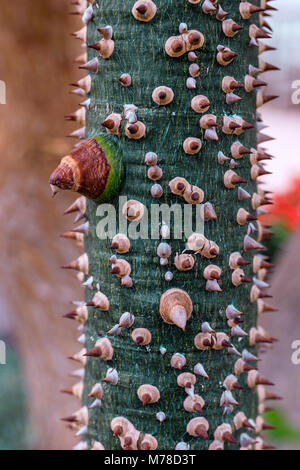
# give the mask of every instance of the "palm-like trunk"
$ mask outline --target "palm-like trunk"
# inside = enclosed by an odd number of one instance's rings
[[[224,332],[237,350],[249,349],[254,355],[257,349],[249,345],[249,338],[232,336],[225,310],[230,305],[244,313],[242,327],[247,333],[257,323],[257,302],[250,303],[251,284],[243,282],[237,287],[233,285],[229,257],[231,253],[240,252],[249,265],[241,267],[248,278],[253,277],[253,250],[244,251],[244,240],[249,230],[249,222],[239,226],[236,219],[238,210],[242,208],[255,216],[251,199],[238,200],[239,185],[252,196],[256,189],[255,181],[251,178],[251,163],[248,155],[223,162],[218,153],[231,157],[231,145],[238,141],[249,149],[257,146],[256,127],[256,91],[236,90],[242,100],[229,105],[222,87],[223,77],[231,76],[242,85],[251,65],[258,68],[258,48],[249,44],[249,26],[258,23],[258,14],[253,14],[250,19],[241,19],[238,2],[223,0],[222,6],[233,20],[245,28],[232,37],[226,36],[215,14],[204,14],[201,1],[193,6],[188,0],[155,0],[157,13],[150,22],[137,21],[132,14],[133,0],[102,0],[94,5],[94,20],[88,24],[88,45],[99,41],[98,27],[109,25],[113,27],[114,53],[106,60],[100,57],[100,72],[92,76],[91,107],[87,114],[87,138],[103,133],[101,123],[112,113],[122,114],[124,105],[135,103],[138,119],[146,125],[146,137],[138,140],[126,138],[123,124],[120,136],[110,137],[121,149],[126,170],[126,177],[119,194],[140,202],[149,210],[152,203],[183,204],[186,200],[171,193],[168,183],[175,177],[181,177],[204,191],[204,201],[212,204],[218,217],[205,222],[205,237],[219,245],[219,254],[211,259],[194,253],[195,265],[191,271],[179,271],[174,265],[175,254],[186,249],[186,240],[167,239],[172,249],[168,267],[162,266],[156,252],[161,239],[131,240],[130,252],[116,257],[125,259],[131,264],[132,288],[121,287],[119,278],[111,273],[110,257],[116,253],[109,248],[111,242],[98,240],[96,233],[97,218],[95,201],[88,201],[86,215],[90,225],[89,234],[85,238],[85,250],[89,258],[89,275],[94,277],[94,289],[86,291],[86,300],[90,302],[97,290],[96,283],[111,302],[108,313],[89,306],[89,316],[86,326],[86,349],[91,350],[97,340],[117,324],[122,313],[131,312],[135,317],[134,325],[129,329],[123,328],[121,334],[109,336],[114,352],[112,360],[106,361],[88,356],[85,377],[83,404],[89,406],[94,400],[87,397],[94,385],[104,379],[109,367],[115,368],[119,376],[118,385],[104,384],[101,408],[89,410],[88,442],[99,441],[108,449],[126,448],[123,434],[120,441],[111,430],[111,420],[119,416],[126,417],[142,434],[152,434],[157,440],[159,449],[173,449],[180,442],[188,442],[192,449],[207,449],[214,439],[214,431],[223,423],[230,423],[237,444],[224,444],[233,449],[239,448],[239,437],[242,432],[253,433],[243,427],[236,432],[232,421],[237,412],[244,412],[247,417],[255,419],[258,413],[257,388],[249,388],[246,371],[237,378],[243,389],[231,392],[240,405],[219,406],[224,388],[222,384],[226,377],[235,373],[234,365],[239,358],[224,345],[220,350],[210,347],[206,350],[197,350],[193,340],[207,321],[216,333]],[[164,322],[160,314],[160,298],[171,288],[183,289],[193,301],[193,312],[184,330]],[[179,23],[186,23],[189,30],[201,31],[205,39],[203,47],[195,51],[198,57],[196,62],[189,62],[187,53],[177,58],[167,56],[164,45],[169,37],[178,35]],[[198,375],[194,391],[206,401],[202,413],[186,411],[183,405],[188,389],[178,386],[177,377],[184,372],[192,372],[197,362],[202,364],[210,379]],[[191,107],[191,99],[197,95],[205,95],[210,101],[209,113],[217,117],[219,141],[205,140],[205,130],[199,126],[200,116]],[[144,157],[147,152],[155,152],[164,175],[158,183],[163,187],[163,196],[157,201],[149,192],[155,182],[148,178]],[[238,135],[222,132],[222,118],[239,116],[255,126]],[[208,441],[200,437],[190,436],[186,426],[192,418],[205,417],[209,424]],[[211,264],[221,267],[220,292],[207,290],[203,270]],[[151,384],[160,390],[160,400],[144,407],[136,392],[142,384]],[[157,106],[152,99],[152,91],[159,86],[167,86],[174,91],[174,100],[166,106]],[[137,345],[131,338],[133,328],[147,328],[153,338],[147,347]],[[228,66],[221,66],[217,61],[218,45],[226,46],[238,54]],[[184,152],[183,143],[188,137],[201,138],[202,150],[191,156]],[[224,175],[230,169],[247,182],[228,189],[224,184]],[[193,63],[201,67],[196,77],[197,89],[190,89],[185,85]],[[185,355],[186,364],[181,371],[171,366],[170,361],[175,352]],[[124,73],[131,74],[132,86],[123,87],[118,79]],[[161,410],[167,415],[165,421],[159,422],[156,415]],[[166,271],[173,272],[173,281],[165,281]],[[138,445],[134,440],[127,448],[141,447],[141,436]],[[91,48],[89,60],[99,55]],[[115,207],[119,211],[118,202],[114,198]],[[256,238],[257,232],[249,236]],[[213,333],[210,341],[215,342]]]

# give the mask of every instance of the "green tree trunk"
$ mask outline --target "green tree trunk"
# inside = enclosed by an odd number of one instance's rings
[[[244,238],[249,228],[249,224],[239,225],[236,220],[238,209],[243,208],[255,216],[250,199],[238,201],[238,185],[233,189],[226,189],[223,181],[225,172],[230,168],[227,160],[222,166],[218,161],[219,151],[231,157],[231,145],[238,141],[249,149],[257,146],[256,127],[256,90],[248,93],[243,89],[236,91],[243,100],[231,105],[226,104],[222,81],[225,76],[232,76],[242,85],[250,64],[258,68],[258,48],[249,46],[249,25],[258,23],[258,13],[244,20],[239,11],[239,2],[223,0],[222,5],[232,19],[245,28],[233,37],[226,37],[215,14],[204,14],[201,7],[203,2],[193,5],[187,0],[155,0],[157,13],[150,22],[137,21],[132,14],[133,0],[102,0],[94,5],[95,18],[88,25],[88,44],[93,44],[100,40],[97,28],[112,25],[115,50],[107,61],[90,48],[89,59],[99,57],[100,65],[98,74],[92,75],[91,106],[87,114],[87,138],[104,133],[101,124],[111,112],[123,114],[123,105],[134,103],[138,108],[138,119],[147,125],[146,137],[139,140],[127,139],[123,127],[120,135],[111,138],[121,149],[127,174],[119,195],[139,201],[149,209],[153,203],[184,204],[184,199],[171,193],[168,183],[175,177],[182,177],[204,190],[204,201],[212,203],[218,218],[205,222],[205,237],[216,242],[220,249],[219,255],[212,260],[197,254],[194,268],[188,272],[176,270],[173,256],[186,248],[186,239],[179,240],[172,238],[168,241],[173,249],[167,266],[161,266],[156,251],[161,240],[145,239],[132,240],[129,252],[117,257],[126,259],[131,264],[133,288],[120,287],[120,278],[110,273],[111,267],[109,260],[115,252],[109,248],[110,240],[100,241],[95,231],[100,218],[96,215],[97,203],[89,200],[86,215],[91,227],[85,239],[85,250],[89,258],[89,276],[93,276],[111,303],[108,313],[89,306],[89,316],[86,326],[86,349],[91,349],[99,338],[119,322],[120,315],[127,311],[135,315],[134,325],[129,329],[123,328],[120,335],[108,336],[115,350],[111,362],[88,356],[84,383],[83,405],[90,406],[94,399],[87,397],[93,386],[104,378],[109,367],[115,368],[119,375],[118,385],[103,384],[102,408],[90,409],[87,442],[100,441],[106,449],[121,449],[120,439],[111,432],[111,419],[120,416],[125,417],[143,434],[152,434],[157,440],[159,449],[174,449],[179,442],[187,442],[191,449],[207,449],[214,439],[214,430],[224,422],[231,424],[237,444],[226,443],[225,448],[238,449],[240,434],[256,435],[244,428],[234,432],[233,417],[242,410],[248,418],[255,419],[258,413],[257,388],[248,388],[246,372],[237,377],[244,390],[234,390],[233,394],[239,404],[231,413],[224,415],[220,402],[224,388],[222,384],[227,375],[234,374],[234,365],[239,357],[227,353],[227,349],[200,351],[194,345],[194,338],[201,330],[202,322],[208,322],[216,332],[225,332],[240,353],[245,347],[255,355],[256,349],[249,346],[249,337],[232,337],[225,313],[226,307],[231,304],[244,313],[242,327],[247,333],[257,323],[257,303],[250,303],[250,290],[253,284],[243,283],[236,288],[232,283],[232,271],[229,266],[229,255],[239,251],[250,264],[243,268],[248,279],[253,277],[252,259],[256,251],[244,252]],[[186,85],[190,64],[187,53],[178,58],[167,56],[164,46],[168,38],[178,35],[179,23],[187,23],[189,30],[199,30],[205,37],[204,47],[196,51],[201,74],[196,78],[197,90],[188,89]],[[235,117],[239,116],[255,126],[239,136],[224,134],[218,126],[219,141],[204,140],[204,131],[199,125],[200,116],[191,107],[191,99],[198,94],[208,97],[211,104],[208,112],[217,116],[219,126],[224,116]],[[176,326],[164,323],[159,313],[160,297],[170,288],[180,288],[188,293],[193,303],[193,312],[184,332]],[[192,372],[197,363],[202,363],[210,379],[198,375],[194,391],[205,399],[203,414],[187,412],[182,405],[188,394],[176,384],[179,373]],[[164,174],[160,182],[164,192],[158,201],[151,196],[150,189],[154,182],[148,178],[144,157],[147,152],[155,152]],[[220,283],[223,292],[208,292],[203,274],[204,268],[213,263],[223,269]],[[250,177],[251,165],[248,155],[244,155],[233,170],[247,182],[241,186],[252,195],[256,190],[256,184]],[[198,416],[204,416],[209,423],[208,440],[190,435],[186,429],[188,421]],[[160,390],[159,402],[143,406],[136,391],[143,384],[151,384]],[[162,85],[172,88],[175,99],[167,106],[157,106],[151,98],[153,90]],[[146,328],[151,332],[152,340],[148,347],[139,346],[130,338],[133,328]],[[216,59],[218,45],[226,46],[238,54],[229,66],[221,66]],[[184,140],[191,136],[202,140],[202,150],[195,155],[187,155],[182,148]],[[170,366],[170,359],[175,352],[185,355],[187,363],[181,371]],[[124,72],[132,76],[132,84],[128,87],[122,86],[118,79]],[[97,290],[94,282],[94,290],[86,290],[86,300],[90,302]],[[161,410],[167,415],[165,421],[159,422],[155,416]],[[171,271],[174,277],[170,283],[165,280],[166,271]],[[114,198],[115,209],[119,211],[119,202]]]

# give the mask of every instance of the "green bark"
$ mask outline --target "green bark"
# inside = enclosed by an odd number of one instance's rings
[[[221,385],[226,376],[233,373],[233,365],[237,358],[222,351],[197,351],[192,340],[200,330],[202,322],[208,321],[215,330],[231,334],[223,311],[231,302],[240,310],[245,312],[243,327],[246,331],[256,324],[256,305],[249,302],[250,286],[243,285],[236,288],[232,284],[228,259],[231,252],[243,250],[243,241],[248,225],[241,227],[236,223],[236,213],[241,206],[251,212],[251,200],[237,202],[237,189],[229,190],[224,187],[223,176],[228,167],[219,165],[216,157],[220,150],[229,156],[231,143],[238,140],[248,148],[256,147],[256,129],[249,130],[239,137],[225,135],[218,130],[220,142],[206,142],[199,126],[199,116],[190,108],[191,98],[198,94],[205,94],[211,101],[210,113],[217,115],[219,122],[223,115],[237,115],[254,124],[256,120],[256,93],[239,90],[239,95],[245,99],[230,107],[226,104],[221,82],[225,75],[233,76],[242,84],[250,63],[257,67],[257,49],[249,46],[249,25],[259,19],[257,14],[249,20],[241,20],[238,1],[222,0],[222,7],[229,12],[229,17],[246,27],[233,38],[227,38],[222,31],[222,24],[215,17],[202,13],[201,4],[193,6],[186,0],[156,0],[157,14],[149,24],[136,21],[131,12],[134,0],[100,0],[94,20],[88,27],[88,45],[100,40],[96,27],[110,25],[114,28],[115,51],[109,60],[100,59],[100,73],[92,77],[91,108],[87,116],[87,138],[99,134],[100,124],[107,116],[107,102],[111,112],[122,113],[124,104],[133,103],[138,107],[138,118],[147,125],[147,137],[139,141],[129,140],[124,136],[113,138],[121,145],[126,171],[126,179],[120,193],[130,199],[137,199],[147,207],[156,202],[150,195],[151,182],[147,177],[147,168],[143,161],[145,153],[151,151],[158,153],[159,163],[164,172],[162,183],[164,194],[159,203],[184,203],[183,199],[170,193],[168,182],[177,175],[204,189],[205,199],[213,204],[219,219],[205,222],[205,236],[220,245],[220,255],[212,261],[197,255],[194,269],[189,272],[178,272],[173,264],[173,255],[185,248],[185,240],[170,240],[172,254],[168,267],[161,267],[155,250],[160,240],[133,240],[129,254],[121,256],[132,264],[133,289],[120,288],[120,279],[110,274],[109,258],[114,253],[109,250],[110,241],[100,241],[96,235],[95,228],[99,220],[96,216],[96,203],[88,202],[87,217],[92,227],[85,241],[85,250],[88,254],[90,266],[89,275],[93,275],[110,301],[110,311],[105,313],[91,308],[86,330],[88,350],[93,346],[100,332],[106,332],[117,323],[122,312],[129,311],[135,315],[134,327],[148,328],[152,334],[151,348],[139,347],[131,340],[131,330],[123,329],[121,336],[110,336],[114,349],[113,359],[107,363],[95,358],[88,358],[83,403],[89,405],[92,399],[86,397],[94,383],[104,378],[108,367],[115,367],[119,374],[118,386],[105,385],[101,409],[89,410],[89,441],[96,440],[102,442],[106,449],[121,449],[119,439],[113,436],[110,427],[111,418],[121,415],[129,419],[139,431],[152,434],[158,439],[159,449],[173,449],[179,441],[189,442],[192,449],[207,449],[216,427],[223,422],[231,422],[236,411],[244,411],[248,417],[255,418],[257,413],[256,391],[248,388],[245,373],[238,378],[245,390],[233,392],[240,405],[231,416],[224,417],[219,402],[223,389]],[[176,352],[186,354],[187,364],[183,371],[192,371],[197,362],[203,363],[210,380],[198,377],[195,392],[200,394],[206,401],[203,415],[210,423],[209,441],[193,438],[186,433],[186,425],[191,418],[199,415],[185,411],[182,405],[187,393],[175,383],[180,371],[170,367],[171,355]],[[177,35],[180,22],[187,22],[189,29],[198,29],[205,35],[205,46],[197,52],[202,73],[197,79],[198,90],[190,91],[185,86],[189,65],[187,54],[177,59],[166,56],[164,45],[169,36]],[[185,332],[163,322],[159,314],[159,299],[166,290],[175,287],[183,289],[190,295],[194,305],[194,310]],[[223,268],[222,285],[224,293],[209,293],[205,291],[204,268],[212,262]],[[171,87],[176,95],[174,101],[166,107],[157,108],[151,100],[152,90],[160,85]],[[159,388],[161,397],[158,403],[144,407],[137,396],[138,386],[147,383]],[[217,47],[220,43],[239,53],[231,65],[222,68],[216,61]],[[199,137],[203,142],[202,150],[197,156],[187,156],[182,149],[182,142],[189,136]],[[248,181],[242,186],[252,194],[256,186],[251,182],[249,157],[238,160],[238,174]],[[123,88],[117,78],[126,72],[132,75],[132,87]],[[245,347],[251,350],[248,339],[237,340],[231,340],[240,352]],[[159,424],[155,416],[158,411],[165,411],[167,420]],[[174,272],[174,280],[169,283],[164,280],[166,270]],[[247,276],[252,277],[252,266],[244,268]],[[95,293],[87,289],[86,297],[89,301]],[[163,356],[159,350],[162,344],[168,351]],[[253,255],[247,253],[243,256],[251,262]],[[89,58],[95,57],[95,50],[89,52]],[[232,449],[238,449],[234,444],[225,445]],[[235,436],[238,441],[240,432],[236,432]]]

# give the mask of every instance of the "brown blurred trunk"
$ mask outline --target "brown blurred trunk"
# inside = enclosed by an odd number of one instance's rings
[[[77,251],[66,241],[59,241],[58,235],[70,227],[72,220],[61,218],[62,206],[53,203],[50,196],[47,180],[58,154],[68,150],[70,146],[64,136],[72,130],[70,125],[63,124],[63,115],[76,109],[78,100],[68,94],[68,84],[75,79],[70,58],[76,56],[76,46],[80,50],[80,45],[69,36],[70,31],[69,2],[64,0],[18,0],[13,4],[1,1],[0,24],[1,54],[0,59],[0,79],[5,81],[7,86],[7,105],[0,105],[1,120],[0,139],[1,167],[0,184],[0,210],[1,216],[0,249],[3,260],[0,275],[0,302],[5,306],[0,313],[0,325],[4,315],[10,316],[13,334],[25,369],[32,442],[33,447],[43,449],[69,449],[73,443],[73,438],[59,421],[60,417],[71,413],[76,405],[70,398],[59,394],[59,389],[70,385],[72,379],[66,379],[71,367],[66,357],[74,353],[78,347],[72,339],[76,337],[76,332],[70,334],[69,330],[76,327],[67,320],[61,320],[62,314],[73,308],[68,304],[63,305],[63,300],[82,296],[76,280],[70,283],[70,277],[57,269],[60,265],[77,255]],[[75,22],[72,16],[72,28]]]
[[[292,343],[297,340],[300,340],[300,274],[299,270],[300,260],[300,233],[298,230],[291,238],[278,257],[276,264],[276,273],[272,276],[270,294],[274,296],[272,303],[280,310],[276,313],[264,314],[260,322],[271,334],[280,339],[280,341],[274,344],[262,357],[261,369],[263,373],[267,374],[269,379],[276,384],[276,392],[284,398],[284,401],[280,404],[284,409],[289,420],[298,428],[300,427],[300,413],[299,400],[300,378],[300,365],[293,364],[292,359],[292,355],[295,350],[292,349]]]

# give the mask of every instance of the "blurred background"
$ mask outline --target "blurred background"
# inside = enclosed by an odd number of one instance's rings
[[[60,155],[64,155],[72,148],[74,141],[64,137],[76,128],[62,119],[64,115],[77,109],[82,99],[71,94],[68,84],[80,78],[72,59],[82,53],[81,42],[73,39],[69,33],[83,27],[79,17],[69,15],[69,0],[17,0],[12,8],[8,2],[1,2],[0,29],[1,54],[0,59],[0,79],[7,84],[6,105],[0,104],[0,150],[2,157],[0,180],[0,212],[1,216],[0,245],[2,261],[0,275],[0,340],[5,341],[7,349],[7,365],[0,365],[0,449],[69,449],[76,444],[72,433],[67,432],[59,417],[71,415],[77,405],[76,400],[60,393],[58,388],[68,388],[75,381],[67,376],[72,366],[66,357],[78,350],[76,326],[68,320],[61,320],[63,314],[73,309],[71,300],[83,298],[76,277],[57,268],[78,255],[76,248],[58,235],[70,228],[71,219],[61,217],[69,199],[71,204],[73,198],[67,194],[53,202],[49,193],[48,178]],[[277,158],[268,162],[267,169],[274,173],[265,177],[265,188],[274,191],[274,203],[268,220],[272,223],[275,236],[269,244],[269,252],[276,264],[276,272],[272,273],[271,285],[272,304],[279,308],[279,313],[264,314],[262,325],[281,341],[262,351],[261,369],[276,385],[276,392],[285,398],[267,416],[266,420],[278,427],[267,436],[268,441],[282,448],[300,448],[300,366],[292,363],[292,343],[300,338],[300,183],[300,148],[298,141],[300,122],[300,95],[294,87],[300,88],[300,64],[298,60],[300,36],[300,3],[293,0],[276,0],[270,4],[280,10],[270,18],[266,18],[275,33],[269,42],[277,51],[264,53],[263,59],[280,67],[281,71],[261,76],[270,83],[268,94],[280,95],[279,99],[263,106],[262,116],[269,128],[263,131],[275,139],[264,144],[266,150]]]

